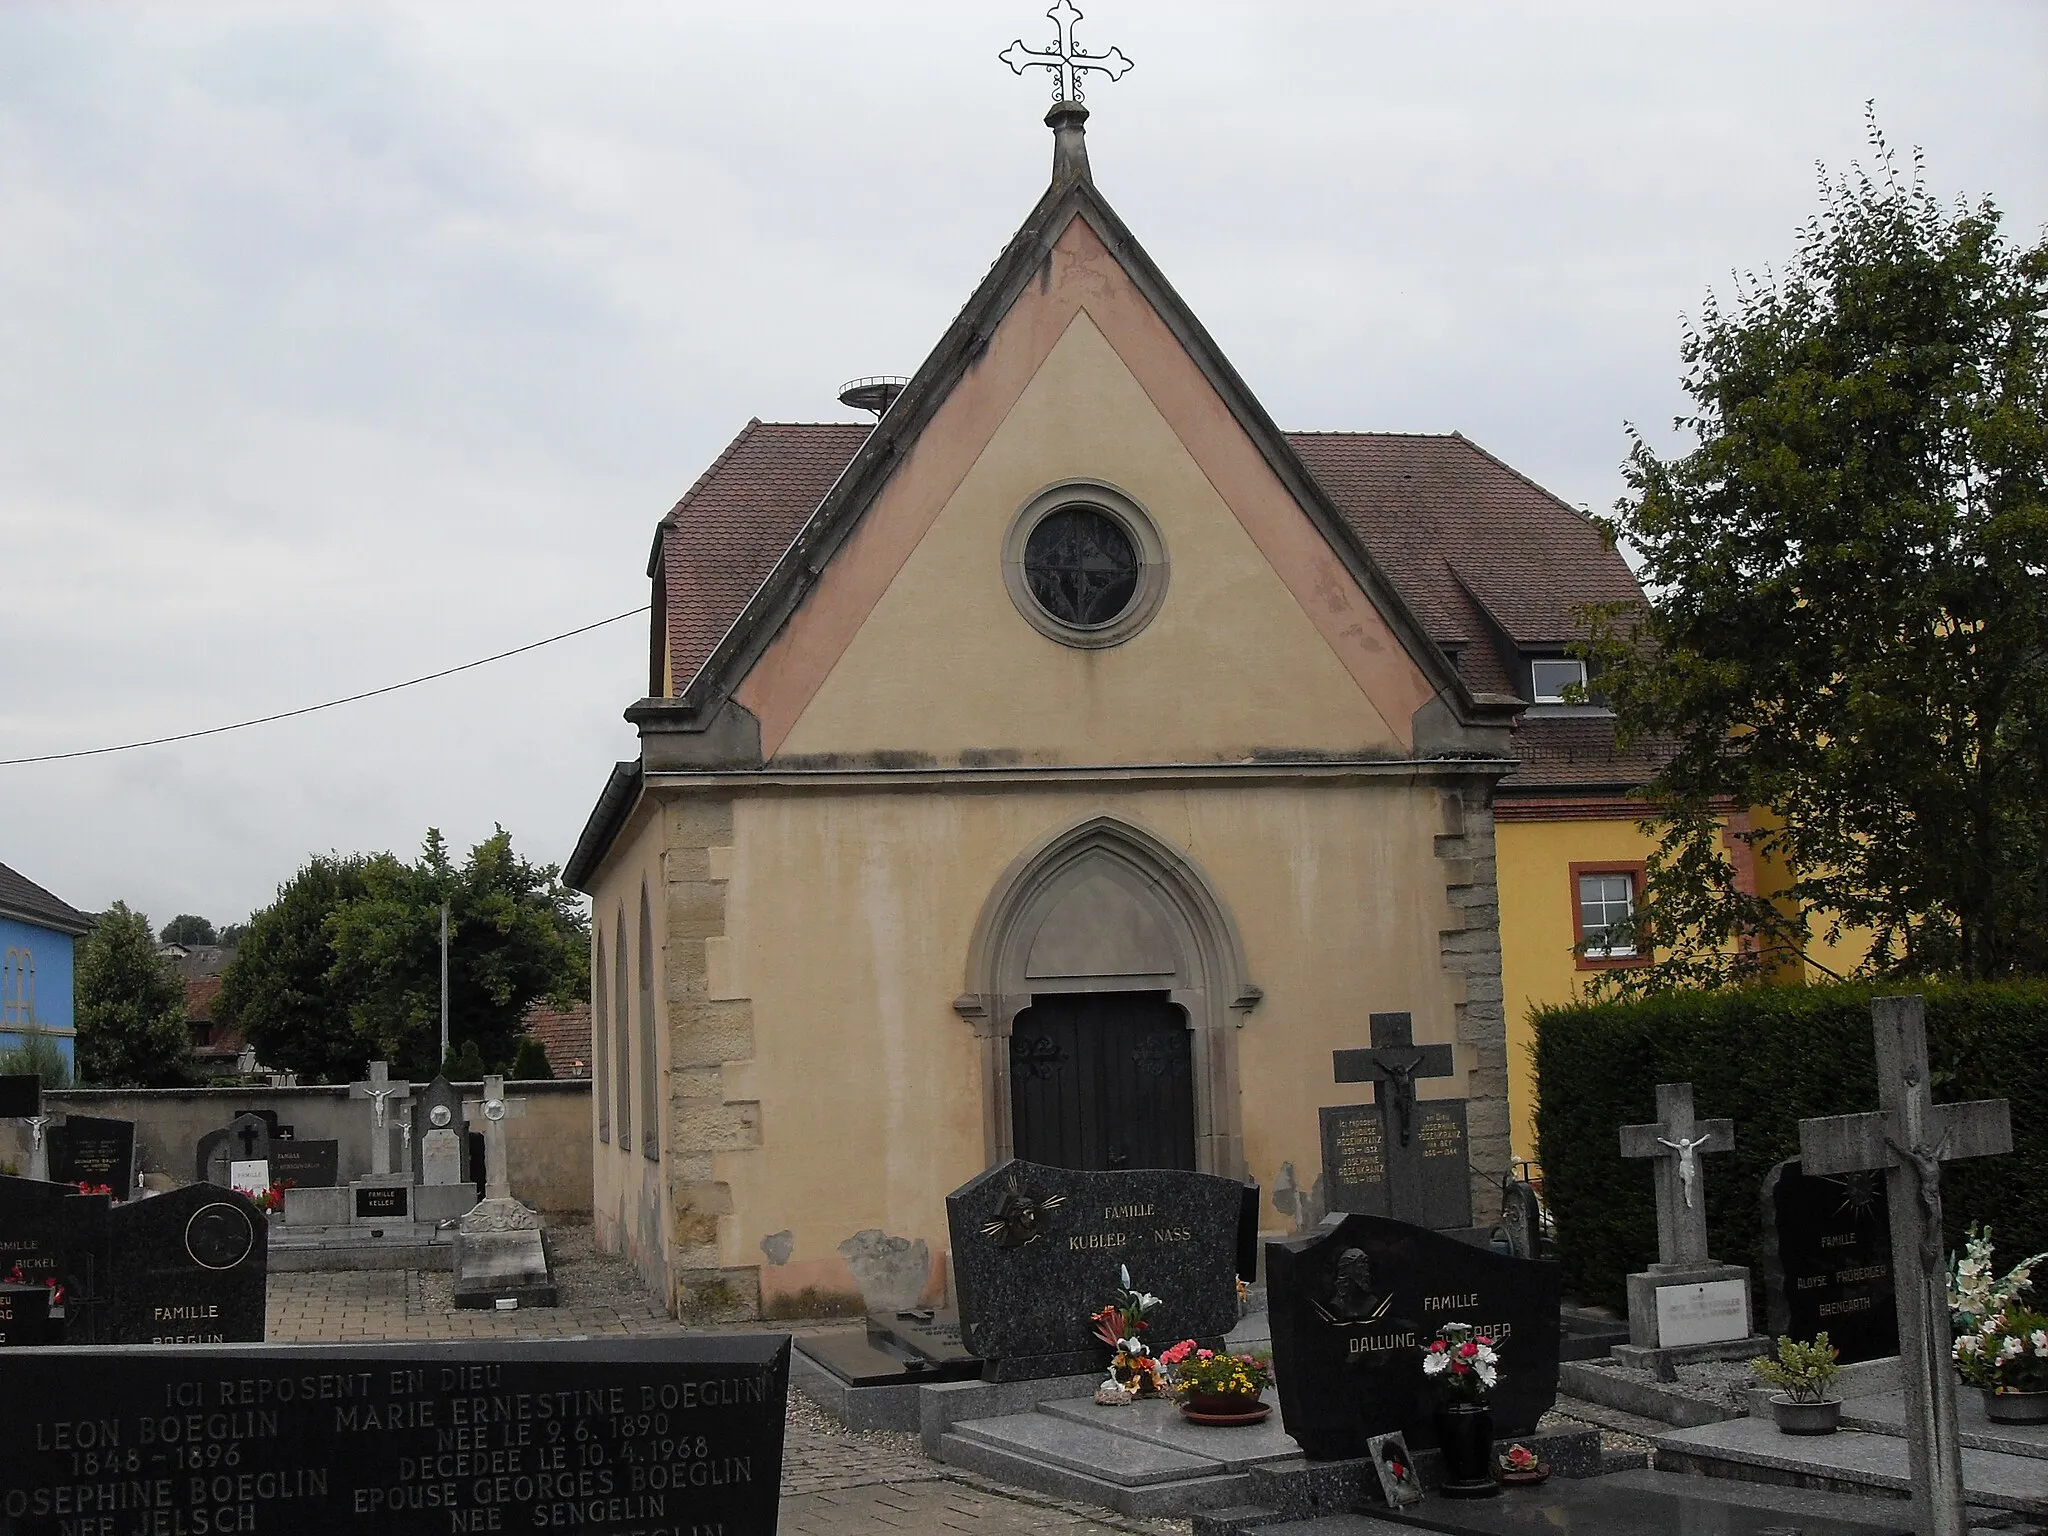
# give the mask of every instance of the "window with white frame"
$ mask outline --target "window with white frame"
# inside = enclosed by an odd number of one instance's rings
[[[1626,926],[1633,913],[1636,877],[1628,871],[1580,873],[1578,877],[1579,916],[1584,955],[1593,959],[1614,959],[1633,958],[1638,954],[1633,937]],[[1610,932],[1618,927],[1624,931],[1610,942]]]
[[[1562,704],[1568,702],[1565,690],[1575,686],[1583,691],[1587,681],[1586,663],[1582,660],[1569,658],[1539,658],[1531,661],[1532,702],[1539,704]]]

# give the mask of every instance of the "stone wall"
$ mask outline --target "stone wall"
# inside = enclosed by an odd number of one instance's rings
[[[1503,1008],[1502,964],[1492,802],[1487,789],[1478,786],[1440,792],[1444,828],[1435,840],[1449,905],[1458,922],[1440,932],[1443,969],[1463,981],[1463,998],[1453,1005],[1458,1046],[1470,1053],[1468,1131],[1474,1221],[1484,1225],[1499,1211],[1501,1180],[1509,1170],[1511,1154],[1506,1023]]]
[[[194,1181],[197,1140],[247,1110],[270,1109],[301,1138],[338,1140],[340,1179],[365,1176],[371,1167],[370,1106],[349,1098],[345,1085],[275,1089],[248,1087],[146,1090],[63,1090],[44,1094],[45,1110],[54,1115],[73,1113],[134,1121],[145,1173],[165,1174],[178,1185]],[[526,1100],[525,1114],[505,1120],[513,1195],[558,1218],[587,1219],[591,1204],[590,1082],[574,1080],[508,1083],[507,1096]],[[26,1131],[16,1121],[0,1121],[0,1159],[27,1167]],[[481,1084],[457,1084],[467,1096],[480,1096]]]

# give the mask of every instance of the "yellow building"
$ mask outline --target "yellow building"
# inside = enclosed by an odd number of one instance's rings
[[[1563,656],[1556,627],[1570,603],[1637,591],[1585,518],[1460,437],[1281,433],[1091,181],[1077,104],[1054,107],[1054,180],[908,385],[869,384],[876,424],[749,424],[658,526],[647,697],[631,707],[641,753],[615,768],[565,872],[593,901],[594,1208],[599,1242],[626,1252],[670,1301],[740,1316],[805,1304],[807,1293],[938,1294],[946,1273],[945,1193],[1011,1154],[1080,1166],[1186,1166],[1260,1181],[1275,1230],[1308,1218],[1318,1205],[1319,1110],[1369,1091],[1333,1082],[1332,1051],[1365,1043],[1369,1010],[1411,1012],[1417,1042],[1452,1045],[1454,1072],[1417,1084],[1424,1098],[1466,1098],[1475,1217],[1487,1221],[1510,1158],[1508,1056],[1495,885],[1494,785],[1509,771],[1523,679]]]

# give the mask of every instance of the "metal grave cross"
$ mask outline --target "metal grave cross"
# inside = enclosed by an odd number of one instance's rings
[[[511,1199],[504,1119],[525,1114],[526,1100],[505,1098],[503,1078],[497,1074],[485,1077],[482,1100],[464,1100],[465,1121],[473,1128],[481,1129],[485,1143],[486,1199]]]
[[[259,1138],[259,1133],[254,1125],[245,1124],[240,1134],[243,1153],[245,1160],[253,1158],[254,1147]]]
[[[351,1083],[348,1096],[356,1100],[368,1099],[372,1105],[373,1129],[371,1143],[373,1176],[391,1173],[390,1141],[386,1123],[387,1101],[394,1099],[402,1101],[412,1096],[411,1084],[403,1081],[394,1082],[389,1079],[387,1062],[375,1061],[369,1064],[367,1080]]]
[[[998,56],[1020,77],[1027,68],[1042,67],[1054,72],[1056,101],[1082,102],[1081,74],[1088,71],[1105,73],[1113,82],[1135,65],[1115,47],[1102,54],[1090,54],[1078,48],[1073,39],[1073,27],[1084,15],[1070,0],[1059,0],[1046,13],[1056,24],[1056,37],[1049,51],[1028,50],[1019,38]]]
[[[1872,999],[1880,1107],[1877,1112],[1801,1120],[1801,1170],[1810,1177],[1882,1169],[1886,1176],[1901,1355],[1905,1374],[1906,1425],[1916,1527],[1921,1536],[1964,1536],[1967,1524],[1962,1481],[1940,1198],[1940,1166],[1946,1160],[2005,1154],[2013,1150],[2009,1102],[2003,1099],[1936,1105],[1931,1098],[1923,999],[1917,995]]]
[[[1620,1127],[1620,1152],[1624,1158],[1653,1158],[1654,1164],[1660,1267],[1694,1267],[1709,1264],[1702,1156],[1734,1149],[1734,1132],[1732,1119],[1695,1120],[1691,1083],[1662,1083],[1656,1086],[1657,1123]]]
[[[1387,1108],[1392,1107],[1396,1124],[1388,1128],[1396,1132],[1399,1146],[1407,1147],[1412,1137],[1417,1077],[1447,1077],[1454,1073],[1453,1047],[1443,1044],[1416,1046],[1412,1040],[1412,1015],[1406,1011],[1369,1014],[1370,1048],[1333,1051],[1335,1081],[1375,1083],[1375,1100],[1385,1121]]]

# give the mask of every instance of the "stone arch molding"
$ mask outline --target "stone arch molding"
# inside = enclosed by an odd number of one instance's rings
[[[1164,990],[1184,1014],[1191,1034],[1197,1167],[1206,1172],[1242,1178],[1244,1170],[1237,1045],[1237,1031],[1263,994],[1251,979],[1236,924],[1212,883],[1188,855],[1140,826],[1112,816],[1097,816],[1047,835],[1010,863],[984,903],[969,949],[965,990],[953,1006],[975,1029],[980,1049],[986,1158],[991,1166],[1013,1155],[1009,1045],[1013,1024],[1036,992]]]

